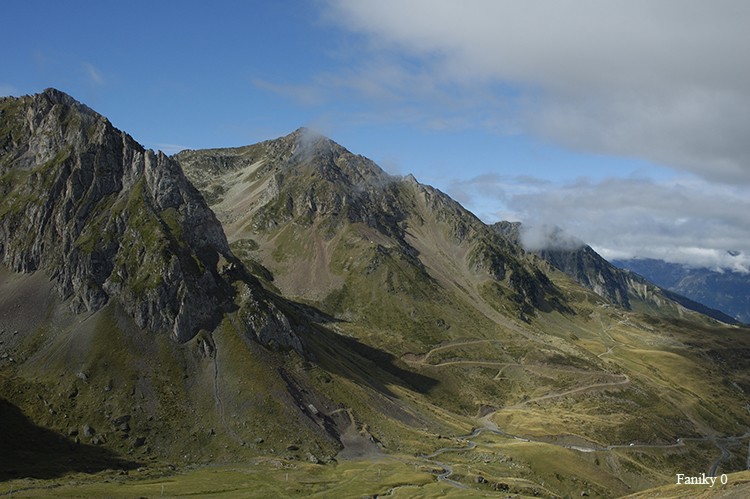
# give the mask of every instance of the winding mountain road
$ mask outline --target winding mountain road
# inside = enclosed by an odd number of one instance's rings
[[[750,432],[738,436],[718,437],[694,437],[678,438],[674,444],[612,444],[605,446],[593,446],[561,444],[528,437],[519,436],[504,431],[500,429],[490,421],[486,421],[490,426],[476,428],[469,434],[456,437],[458,440],[466,442],[466,446],[460,447],[453,446],[439,448],[434,453],[419,456],[444,470],[436,476],[437,480],[444,481],[459,488],[466,489],[466,485],[449,478],[453,473],[453,467],[449,464],[434,460],[435,457],[447,452],[458,452],[472,450],[479,445],[471,440],[486,432],[525,442],[541,443],[583,452],[606,452],[618,449],[636,449],[640,448],[657,449],[664,449],[675,448],[684,446],[686,441],[701,442],[712,441],[721,451],[721,455],[711,464],[708,475],[715,477],[721,462],[731,458],[731,453],[723,443],[728,441],[735,442],[750,438]],[[540,484],[536,484],[540,489],[544,489]],[[750,449],[750,442],[747,447]],[[551,491],[546,491],[552,495]]]
[[[630,380],[628,376],[623,374],[624,375],[615,375],[624,378],[624,379],[620,381],[601,383],[594,383],[576,388],[557,393],[550,393],[546,395],[528,399],[513,405],[494,411],[485,417],[501,410],[518,408],[528,404],[575,394],[597,389],[604,389],[616,386],[621,386],[629,384]]]
[[[462,447],[452,446],[439,448],[434,452],[420,457],[443,469],[436,475],[436,479],[464,489],[468,486],[451,479],[453,471],[452,465],[433,459],[443,453],[468,451],[476,448],[478,444],[472,440],[484,432],[488,432],[521,441],[547,444],[582,452],[607,452],[619,449],[665,449],[683,447],[687,441],[698,442],[712,441],[721,451],[720,456],[710,464],[708,472],[711,476],[715,476],[721,463],[731,458],[731,451],[726,447],[726,443],[750,438],[750,432],[739,436],[717,437],[691,437],[679,438],[673,444],[649,444],[645,443],[609,444],[605,446],[593,445],[576,445],[550,442],[535,438],[511,434],[500,429],[492,420],[492,415],[504,410],[517,409],[529,404],[583,393],[589,391],[607,389],[625,386],[631,383],[630,377],[625,374],[600,373],[619,378],[613,381],[592,383],[559,392],[553,392],[492,411],[480,418],[483,427],[476,428],[467,435],[455,437],[467,444]],[[420,358],[408,362],[434,367],[457,365],[500,367],[497,378],[509,365],[529,369],[542,367],[555,370],[550,366],[539,366],[484,360],[475,360],[457,359],[435,364],[426,363],[429,356],[435,352],[464,345],[488,342],[494,340],[470,340],[436,347]],[[610,346],[606,351],[598,355],[599,358],[612,352],[614,346]],[[750,469],[750,442],[748,448],[748,469]],[[580,374],[591,374],[581,370]],[[571,369],[559,369],[569,372]]]

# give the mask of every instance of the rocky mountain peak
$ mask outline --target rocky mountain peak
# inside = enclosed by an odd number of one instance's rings
[[[91,110],[81,103],[77,101],[71,96],[66,93],[55,88],[49,87],[37,96],[41,99],[45,99],[54,105],[57,104],[77,107],[83,109],[88,109],[91,113],[96,114],[93,110]]]
[[[421,293],[433,293],[436,281],[427,268],[463,267],[478,279],[490,279],[506,290],[513,307],[524,309],[523,317],[535,307],[556,306],[556,290],[543,275],[526,262],[518,245],[498,236],[458,203],[437,189],[419,183],[412,174],[404,178],[389,175],[370,159],[352,153],[335,142],[308,129],[301,128],[283,137],[243,148],[183,152],[175,156],[188,176],[204,194],[226,227],[230,240],[256,248],[253,258],[260,258],[264,248],[282,239],[290,243],[283,250],[290,253],[303,246],[305,250],[289,259],[308,263],[293,264],[295,268],[310,264],[311,268],[298,271],[299,276],[319,275],[333,287],[342,277],[323,267],[321,262],[331,259],[342,243],[342,234],[350,233],[352,238],[365,244],[364,253],[370,260],[363,271],[372,274],[388,260],[398,269],[396,273]],[[305,277],[282,275],[280,281],[287,282],[293,295],[312,286]],[[434,253],[434,240],[452,249]],[[393,286],[393,276],[385,271],[386,286]],[[276,269],[273,261],[268,264],[273,274],[287,270]],[[442,260],[455,253],[460,262]],[[316,248],[310,248],[306,241],[318,241]],[[352,251],[341,246],[341,252]]]
[[[394,179],[370,160],[362,156],[354,154],[334,141],[309,128],[300,128],[280,141],[290,141],[291,153],[286,168],[296,168],[303,167],[310,168],[314,174],[320,175],[323,179],[333,182],[344,182],[362,189],[369,187],[378,187]]]
[[[251,212],[243,211],[242,216],[252,216],[256,229],[273,226],[293,220],[308,224],[321,217],[338,220],[343,217],[351,221],[365,221],[375,211],[367,208],[374,203],[381,207],[384,197],[393,198],[392,188],[400,180],[390,176],[369,159],[352,153],[332,140],[306,128],[301,128],[285,136],[250,146],[228,149],[180,152],[175,157],[190,178],[219,212],[226,210],[234,211],[235,199],[246,211],[247,201],[252,201]],[[248,190],[255,193],[249,200],[245,197]],[[232,218],[240,216],[237,212]]]
[[[235,262],[220,223],[174,159],[145,149],[126,134],[114,128],[106,119],[58,90],[48,89],[41,94],[0,101],[0,262],[17,272],[43,271],[53,279],[62,297],[70,300],[75,311],[96,311],[111,299],[117,299],[140,327],[155,331],[169,331],[177,341],[187,341],[203,328],[210,330],[223,312],[235,306],[235,292],[227,272]],[[267,337],[270,322],[254,318],[255,323],[262,324]],[[260,298],[251,296],[247,299],[258,305]]]

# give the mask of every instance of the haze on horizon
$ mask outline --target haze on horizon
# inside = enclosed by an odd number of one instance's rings
[[[138,1],[121,4],[11,0],[3,8],[9,21],[0,36],[5,50],[0,92],[3,96],[36,93],[47,87],[60,88],[103,114],[146,146],[172,153],[184,148],[238,146],[284,135],[303,125],[312,127],[356,153],[368,156],[392,173],[410,174],[447,192],[486,221],[521,220],[532,226],[558,226],[609,258],[652,257],[683,264],[750,270],[750,136],[750,69],[744,49],[750,45],[750,3],[735,0],[710,3],[694,0],[561,2],[476,0],[469,2],[414,0],[367,2],[321,0],[234,4],[228,2],[160,4]]]

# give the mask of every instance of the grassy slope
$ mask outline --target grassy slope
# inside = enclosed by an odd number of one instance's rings
[[[660,483],[668,483],[674,473],[684,469],[707,470],[721,453],[714,443],[705,440],[687,441],[680,447],[670,447],[678,438],[743,435],[746,427],[745,396],[730,383],[742,384],[746,370],[742,364],[716,365],[706,360],[714,349],[725,353],[730,344],[747,344],[746,331],[684,322],[661,321],[654,325],[647,318],[608,307],[594,295],[572,287],[576,314],[543,313],[529,325],[508,324],[507,319],[494,321],[493,308],[504,312],[505,303],[467,304],[449,296],[440,298],[444,307],[414,306],[414,293],[399,295],[377,271],[368,275],[357,269],[345,281],[368,291],[345,299],[354,300],[367,296],[371,303],[392,304],[382,312],[351,304],[353,310],[368,310],[367,320],[351,319],[335,327],[365,343],[398,355],[402,368],[434,380],[427,391],[400,389],[393,391],[415,411],[427,416],[427,432],[383,418],[384,410],[368,411],[365,403],[356,413],[390,449],[393,442],[400,442],[393,450],[439,448],[445,445],[433,433],[461,435],[455,426],[484,424],[475,417],[492,410],[489,421],[511,434],[535,440],[527,443],[515,441],[444,458],[464,475],[463,483],[473,483],[469,465],[480,455],[495,461],[505,448],[513,449],[514,467],[486,465],[481,472],[490,483],[507,483],[520,476],[539,487],[543,482],[556,494],[595,491],[603,495],[622,494]],[[623,445],[619,448],[588,453],[565,449],[563,445],[600,446]],[[733,458],[719,469],[736,469],[746,450],[735,444]],[[441,331],[433,324],[446,315],[452,327]],[[363,281],[380,278],[382,285],[365,286]],[[367,247],[351,252],[367,260]],[[712,335],[725,335],[724,343],[705,339]],[[392,330],[363,325],[392,323]],[[414,310],[427,320],[415,326]],[[549,462],[558,463],[556,471],[550,472]],[[552,396],[547,399],[525,403],[530,399]],[[650,448],[639,444],[656,444],[664,447]],[[319,305],[325,310],[331,304],[324,301]],[[698,346],[693,343],[702,338],[704,343]]]
[[[264,200],[257,198],[245,218],[231,209],[240,197],[220,203],[227,224],[236,239],[253,237],[242,256],[270,270],[267,284],[309,303],[339,320],[327,327],[390,355],[404,378],[420,375],[431,381],[421,390],[407,383],[384,383],[397,401],[419,416],[420,423],[407,424],[363,398],[353,411],[390,450],[424,451],[446,446],[444,436],[468,434],[472,426],[496,426],[529,442],[485,434],[477,438],[496,438],[494,445],[440,456],[464,474],[462,481],[475,488],[468,465],[481,458],[489,482],[517,477],[550,485],[555,494],[576,493],[588,489],[606,495],[621,494],[669,481],[678,470],[707,471],[722,454],[722,447],[730,451],[729,459],[717,462],[719,471],[743,469],[748,425],[746,387],[748,367],[739,353],[748,348],[747,330],[721,326],[673,306],[668,319],[649,318],[661,310],[640,308],[631,314],[607,305],[599,297],[531,258],[529,264],[546,268],[570,309],[561,313],[548,308],[523,322],[513,292],[505,283],[491,280],[472,264],[476,238],[456,238],[456,223],[444,212],[436,211],[434,200],[416,190],[411,193],[412,217],[405,220],[406,241],[418,251],[421,268],[399,255],[399,242],[379,231],[359,224],[340,224],[332,236],[327,228],[331,223],[309,219],[269,227],[250,222]],[[515,460],[503,462],[504,449],[513,451]],[[264,182],[258,173],[253,178],[259,187]],[[358,400],[345,390],[338,396]],[[592,453],[571,448],[598,448]],[[732,436],[744,437],[736,440],[720,440]],[[250,226],[266,228],[249,232]]]
[[[651,352],[662,351],[652,336],[639,337],[622,324],[599,337],[602,345],[592,351],[602,353],[610,335],[619,344],[601,361],[607,364],[622,365],[627,369],[609,368],[645,380],[629,397],[642,396],[627,404],[627,390],[596,390],[508,410],[518,418],[507,418],[504,410],[492,416],[492,420],[509,433],[539,440],[552,437],[554,443],[527,442],[486,433],[472,439],[478,447],[462,452],[449,452],[433,459],[408,458],[417,468],[392,462],[378,479],[364,480],[377,461],[368,460],[324,466],[305,465],[301,460],[286,461],[283,445],[305,441],[304,435],[285,434],[289,428],[304,432],[304,426],[294,421],[273,426],[288,416],[282,403],[278,412],[267,413],[254,420],[245,413],[237,420],[238,407],[227,404],[228,424],[234,432],[242,431],[243,422],[254,425],[245,438],[261,432],[267,439],[245,456],[258,455],[261,447],[281,461],[261,461],[250,474],[244,469],[200,469],[154,480],[133,471],[127,481],[118,476],[97,475],[93,484],[85,477],[71,478],[82,483],[49,489],[53,496],[159,494],[161,485],[172,488],[167,494],[214,493],[219,496],[310,495],[311,490],[328,497],[339,496],[341,491],[385,492],[393,485],[410,485],[398,494],[433,496],[461,492],[446,485],[434,483],[424,471],[440,467],[433,460],[452,464],[455,478],[474,488],[472,494],[493,492],[492,487],[508,486],[509,490],[530,494],[536,489],[562,495],[585,491],[607,495],[620,494],[673,480],[673,473],[686,469],[703,471],[719,454],[714,444],[690,441],[680,448],[651,449],[640,447],[585,453],[560,447],[560,435],[579,435],[573,444],[589,442],[613,443],[612,438],[650,440],[639,430],[656,427],[665,416],[682,416],[678,409],[691,409],[688,397],[665,405],[658,400],[674,390],[690,388],[709,402],[723,403],[728,413],[722,416],[693,412],[693,417],[718,426],[732,415],[733,404],[728,404],[725,393],[708,394],[702,375],[689,378],[689,385],[676,381],[684,377],[683,360],[669,356],[671,363],[644,363],[642,370],[636,369],[648,342]],[[473,417],[445,409],[452,406],[430,392],[458,393],[460,385],[472,394],[496,372],[483,364],[513,360],[501,347],[490,349],[491,343],[448,344],[426,356],[426,363],[392,363],[440,382],[424,391],[403,381],[416,378],[403,372],[383,369],[383,363],[349,365],[337,339],[321,331],[317,337],[332,351],[329,356],[321,355],[314,375],[308,377],[314,388],[326,392],[332,399],[347,401],[361,431],[370,431],[397,457],[402,450],[425,452],[446,446],[465,447],[465,443],[445,436],[466,433]],[[201,420],[191,420],[179,406],[172,407],[170,391],[158,391],[152,403],[170,408],[160,416],[176,428],[154,430],[152,434],[185,434],[186,442],[179,452],[193,452],[186,461],[221,459],[221,445],[211,445],[212,440],[230,445],[231,433],[224,430],[213,399],[208,395],[194,407]],[[497,387],[517,384],[520,388],[506,395],[518,403],[526,396],[566,390],[603,380],[582,371],[595,371],[541,359],[539,351],[525,352],[520,361],[533,369],[507,368],[501,373],[512,379],[495,380]],[[222,391],[285,394],[283,384],[270,385],[262,377],[267,373],[238,341],[245,342],[228,331],[215,333],[218,358],[230,365],[244,365],[239,373],[222,375]],[[67,366],[69,381],[81,367],[91,376],[76,398],[76,403],[86,408],[88,393],[104,392],[100,379],[107,366],[99,367],[94,360],[102,361],[100,346],[93,349],[94,356],[84,359],[81,365]],[[161,361],[160,375],[169,380],[175,397],[196,400],[196,392],[211,392],[211,361],[203,365],[203,373],[186,382],[191,396],[179,392],[168,356]],[[565,330],[574,330],[582,344],[594,345],[598,319],[590,318],[588,331],[572,322]],[[46,403],[28,400],[28,407],[35,407],[41,423],[54,427],[59,418],[45,416]],[[117,367],[123,386],[137,385],[138,375],[124,364]],[[652,379],[658,365],[660,378],[675,380],[654,389]],[[218,435],[211,437],[206,433],[206,415],[211,415]],[[498,394],[488,386],[482,402],[499,402]],[[90,412],[91,426],[105,427],[109,422]],[[291,357],[285,364],[290,371],[308,368]],[[62,400],[45,400],[58,411],[69,411]],[[26,481],[5,482],[16,489],[33,485]],[[285,486],[287,469],[293,471],[294,486]],[[567,379],[560,379],[560,371],[579,369]],[[632,430],[618,422],[632,417]],[[480,474],[488,481],[479,485],[473,480]],[[385,386],[362,389],[378,380]],[[407,413],[418,413],[419,421],[408,417]],[[362,357],[372,356],[365,344]],[[611,411],[624,403],[618,416]],[[270,396],[265,411],[274,408]],[[44,492],[36,489],[28,494],[39,496]],[[120,408],[104,405],[113,414]],[[224,459],[241,456],[225,452]],[[137,414],[130,424],[138,429]],[[92,407],[100,408],[98,400],[91,400]],[[60,482],[41,481],[44,487]],[[630,356],[629,346],[640,347]],[[258,376],[252,376],[253,365],[258,368]],[[604,317],[603,324],[618,323]],[[136,453],[133,457],[142,462],[143,455]],[[238,355],[244,358],[228,359],[227,355]],[[734,447],[734,451],[741,454],[745,449]],[[118,353],[130,348],[117,346]],[[656,399],[647,396],[654,391]]]
[[[284,381],[275,373],[285,360],[244,339],[228,319],[209,336],[202,334],[184,345],[176,344],[165,336],[146,333],[136,327],[114,301],[94,314],[77,316],[70,313],[39,273],[29,276],[19,276],[3,271],[1,309],[2,349],[12,355],[0,362],[1,397],[11,401],[35,425],[52,430],[72,444],[76,438],[86,445],[102,439],[106,448],[141,464],[231,461],[250,456],[283,452],[287,446],[297,444],[300,459],[311,453],[322,459],[335,453],[338,447],[318,428],[303,424],[307,417],[288,409],[295,406]],[[202,356],[199,344],[210,340],[212,356]],[[22,300],[13,300],[14,293],[26,298],[42,296],[25,307]],[[94,428],[94,435],[83,436],[84,424]],[[127,415],[127,429],[114,421]],[[39,317],[37,321],[24,321],[24,317]],[[47,311],[43,314],[37,313],[41,304]]]

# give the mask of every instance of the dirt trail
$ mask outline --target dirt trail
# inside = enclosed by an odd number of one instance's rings
[[[427,359],[436,352],[453,348],[469,345],[485,343],[500,343],[500,340],[486,339],[476,339],[472,340],[464,340],[446,343],[433,348],[424,355],[421,360],[422,363],[427,363]]]
[[[435,476],[438,480],[447,482],[456,487],[467,488],[466,486],[449,478],[453,473],[451,465],[433,459],[443,453],[469,451],[477,447],[478,443],[472,440],[484,432],[488,432],[525,442],[543,443],[582,452],[607,452],[628,449],[665,449],[681,447],[687,442],[712,442],[722,453],[709,464],[708,473],[715,477],[721,463],[732,458],[732,452],[728,449],[727,444],[750,438],[750,432],[741,435],[720,437],[715,436],[678,438],[675,443],[665,444],[653,444],[632,442],[624,444],[610,444],[603,446],[594,444],[586,445],[557,443],[535,438],[515,435],[503,431],[492,420],[492,416],[500,411],[520,408],[528,404],[582,393],[593,390],[600,390],[625,386],[632,382],[627,374],[602,373],[619,379],[613,381],[592,383],[560,392],[550,393],[492,411],[479,418],[480,426],[467,435],[455,437],[466,445],[462,447],[453,446],[439,448],[435,452],[420,457],[440,467],[443,471]],[[542,367],[555,370],[553,366],[536,366],[504,362],[458,359],[431,365],[427,361],[432,354],[439,351],[471,344],[487,343],[497,340],[466,340],[438,346],[423,355],[405,359],[409,363],[435,367],[454,365],[472,365],[501,367],[495,378],[496,380],[507,366],[517,366],[526,369]],[[623,344],[612,337],[609,331],[614,325],[605,327],[599,316],[602,327],[602,332],[611,342],[606,351],[596,356],[600,358],[612,352],[614,348]],[[747,468],[750,469],[750,442],[748,442]],[[628,321],[626,317],[617,324],[624,324]]]
[[[465,437],[459,437],[459,439],[466,441],[466,445],[462,447],[443,447],[428,455],[421,456],[422,458],[443,469],[443,471],[436,476],[438,481],[444,481],[458,488],[465,489],[469,488],[465,485],[449,478],[453,473],[453,467],[449,464],[434,460],[434,458],[446,452],[457,452],[470,450],[474,449],[477,445],[475,442],[465,439],[473,435],[468,435]]]
[[[618,444],[610,444],[605,446],[589,445],[576,445],[550,442],[545,440],[511,434],[500,429],[486,415],[479,420],[483,422],[484,427],[476,428],[469,434],[456,437],[456,439],[467,444],[462,447],[453,446],[440,448],[430,454],[419,456],[427,461],[440,467],[443,471],[435,476],[440,481],[445,481],[456,487],[464,489],[469,488],[465,485],[448,478],[453,474],[452,465],[434,460],[437,456],[447,452],[459,452],[472,450],[479,445],[473,439],[486,432],[529,443],[541,443],[578,451],[579,452],[608,452],[618,449],[664,449],[675,448],[684,446],[686,441],[699,442],[713,442],[721,451],[721,456],[711,463],[709,470],[710,476],[716,476],[720,463],[731,458],[732,454],[726,447],[727,442],[735,442],[750,438],[750,432],[736,436],[718,437],[678,438],[674,444],[646,444],[640,443]],[[540,489],[553,496],[552,492],[546,489],[540,484],[534,484]],[[749,453],[748,459],[750,462],[750,441],[748,445]]]
[[[625,379],[619,381],[600,383],[595,383],[572,389],[557,393],[552,393],[542,396],[529,399],[513,405],[505,407],[504,409],[511,409],[518,408],[527,404],[566,396],[585,392],[591,390],[604,388],[604,389],[615,386],[621,386],[629,384],[630,380],[628,376],[623,374],[624,375],[616,375]]]
[[[607,350],[608,351],[606,351],[596,356],[600,359],[604,356],[612,353],[614,347],[613,346],[609,346]]]

